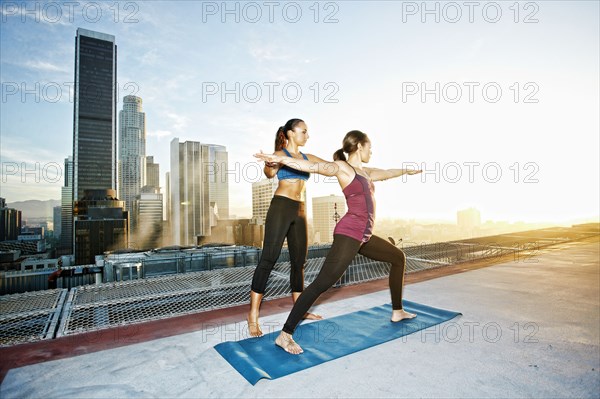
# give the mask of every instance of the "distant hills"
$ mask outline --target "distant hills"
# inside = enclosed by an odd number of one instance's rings
[[[22,220],[31,219],[43,219],[52,220],[53,216],[53,207],[62,205],[60,200],[48,200],[44,201],[36,200],[28,200],[24,201],[19,201],[11,203],[7,203],[7,207],[16,209],[22,211]]]

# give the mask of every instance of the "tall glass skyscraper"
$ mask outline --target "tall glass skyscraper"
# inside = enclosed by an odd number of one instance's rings
[[[145,114],[142,110],[142,99],[132,95],[124,96],[123,103],[123,108],[119,114],[119,190],[118,195],[119,199],[125,201],[126,210],[129,212],[132,232],[136,230],[138,217],[133,210],[134,203],[140,194],[142,188],[146,183],[146,137]]]
[[[72,156],[70,156],[64,160],[64,166],[65,176],[64,185],[61,190],[61,235],[60,242],[61,254],[71,254],[73,250],[73,168],[73,160]]]
[[[73,148],[73,201],[83,198],[84,190],[97,189],[116,189],[117,164],[116,149],[117,52],[115,36],[78,28],[75,43],[74,125]]]

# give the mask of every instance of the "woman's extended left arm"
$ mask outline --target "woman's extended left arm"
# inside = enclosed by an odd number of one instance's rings
[[[412,175],[422,173],[422,170],[406,169],[389,169],[367,168],[363,168],[369,175],[372,181],[381,181],[401,176],[405,174]]]

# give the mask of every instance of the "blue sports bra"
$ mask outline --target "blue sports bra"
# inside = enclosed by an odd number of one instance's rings
[[[279,180],[290,179],[297,179],[306,180],[310,177],[310,173],[306,172],[299,171],[284,165],[282,165],[277,172],[277,176]],[[292,157],[290,153],[284,147],[283,150],[288,157]],[[308,160],[307,156],[300,152],[304,159]]]

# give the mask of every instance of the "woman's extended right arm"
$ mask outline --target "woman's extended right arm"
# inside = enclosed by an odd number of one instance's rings
[[[279,164],[266,162],[263,170],[266,177],[270,179],[274,177],[277,173],[279,169]]]
[[[266,162],[274,162],[279,163],[300,171],[319,174],[327,176],[338,176],[343,167],[342,165],[342,161],[326,162],[316,162],[288,157],[284,157],[274,154],[266,154],[261,152],[253,155],[256,157]]]

